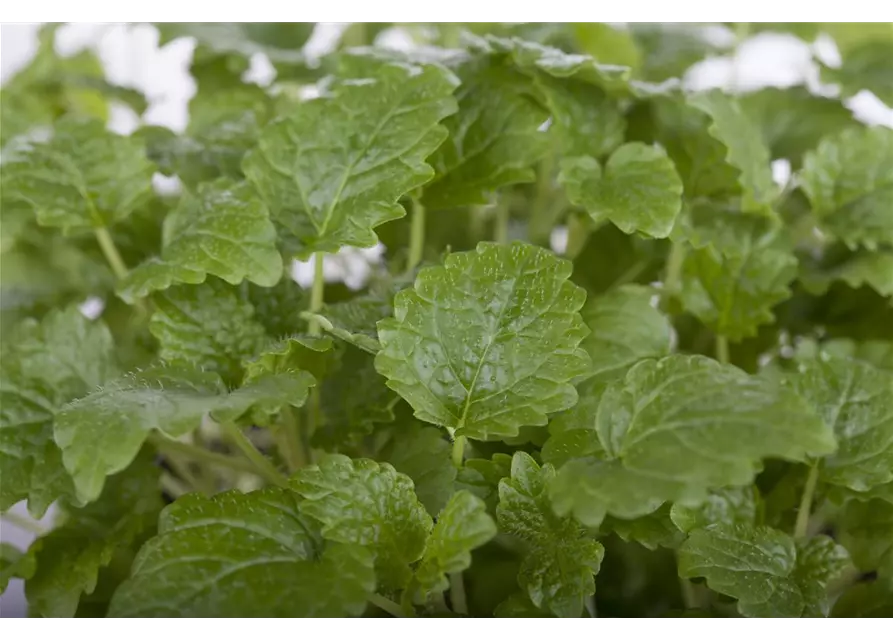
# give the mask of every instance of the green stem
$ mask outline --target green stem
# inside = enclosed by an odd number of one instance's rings
[[[19,528],[33,534],[40,536],[44,535],[46,532],[39,524],[31,519],[18,514],[14,512],[7,512],[2,514],[2,519]]]
[[[508,242],[509,231],[510,213],[508,202],[508,196],[506,195],[497,203],[495,211],[494,236],[494,241],[499,244],[504,244]]]
[[[716,359],[721,363],[728,364],[730,360],[729,353],[729,347],[727,338],[724,336],[716,335]]]
[[[454,439],[452,450],[452,462],[457,467],[462,467],[464,459],[464,455],[467,438],[464,436],[459,436]]]
[[[686,610],[699,608],[699,604],[693,583],[688,578],[679,577],[679,582],[684,605]]]
[[[188,484],[192,489],[206,495],[213,495],[216,491],[214,484],[211,480],[192,471],[189,466],[189,462],[185,457],[181,457],[177,455],[168,455],[168,461],[181,480]]]
[[[325,284],[324,275],[324,255],[321,251],[314,254],[314,276],[312,285],[310,305],[308,311],[313,314],[318,313],[322,308],[324,301],[324,288]],[[317,336],[321,334],[321,328],[319,324],[314,318],[308,321],[308,331],[310,335]]]
[[[450,597],[453,611],[458,614],[467,615],[468,611],[467,601],[465,591],[463,576],[461,572],[450,573]]]
[[[686,256],[687,249],[685,245],[679,242],[675,242],[671,245],[671,249],[666,264],[666,270],[663,283],[663,290],[665,295],[669,297],[676,294],[681,280],[682,267]]]
[[[398,604],[387,598],[378,594],[372,594],[369,598],[370,603],[395,617],[401,618],[404,617],[403,611]]]
[[[98,227],[93,230],[97,240],[104,255],[115,275],[119,280],[125,278],[128,274],[128,269],[121,256],[108,230],[104,227]]]
[[[161,488],[173,498],[176,499],[189,493],[189,489],[178,479],[167,473],[163,473],[160,478]]]
[[[194,460],[208,463],[242,472],[257,473],[255,466],[246,460],[210,451],[204,448],[164,437],[156,433],[149,435],[149,440],[157,449],[163,453],[169,452],[186,456]]]
[[[253,465],[257,473],[269,482],[278,486],[287,487],[288,483],[286,479],[261,452],[257,450],[253,443],[249,440],[238,426],[233,423],[222,423],[221,427],[229,436],[232,441],[242,452],[245,456]]]
[[[425,237],[426,210],[418,198],[413,198],[409,255],[406,269],[407,273],[412,273],[421,261],[423,256]]]
[[[567,223],[567,242],[565,252],[565,257],[571,259],[575,258],[583,248],[592,229],[586,220],[576,215],[571,214]]]
[[[613,289],[633,281],[648,267],[650,262],[646,259],[642,259],[635,263],[622,274],[611,284],[610,289]]]
[[[311,389],[305,410],[307,417],[306,428],[300,431],[300,441],[303,453],[307,464],[313,464],[313,455],[310,443],[312,437],[320,423],[321,409],[320,389],[316,386]]]
[[[806,537],[808,529],[810,515],[819,472],[818,464],[816,461],[811,467],[801,499],[795,524],[794,533],[794,538],[801,538]]]
[[[280,419],[284,442],[284,455],[290,471],[295,471],[307,464],[307,458],[302,441],[300,422],[291,407],[284,407],[281,413]]]
[[[555,154],[551,152],[540,162],[536,186],[536,195],[532,207],[529,226],[529,233],[530,241],[536,244],[548,244],[554,220],[553,212],[548,203],[552,194],[552,174],[554,170]]]

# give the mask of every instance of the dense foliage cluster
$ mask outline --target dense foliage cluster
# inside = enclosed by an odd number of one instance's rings
[[[110,102],[146,108],[141,94],[108,83],[92,53],[62,59],[53,49],[54,27],[44,29],[37,57],[2,89],[2,190],[0,510],[24,501],[37,518],[56,505],[57,525],[24,550],[3,543],[0,586],[22,577],[32,616],[872,616],[893,614],[893,129],[859,123],[844,102],[862,88],[893,104],[892,25],[725,25],[736,34],[789,30],[808,40],[825,31],[837,41],[843,64],[820,69],[838,97],[820,97],[803,88],[691,92],[678,78],[699,59],[729,52],[692,25],[521,24],[401,25],[418,46],[403,52],[372,45],[385,24],[349,25],[333,53],[313,61],[302,52],[314,24],[159,24],[162,43],[187,36],[197,41],[191,69],[197,84],[184,133],[146,124],[125,137],[106,128]],[[323,281],[323,255],[381,244],[385,253],[362,290]],[[277,73],[268,87],[243,81],[250,57],[264,53]],[[314,283],[305,291],[289,276],[294,258],[315,263]],[[179,178],[176,194],[152,187],[158,173]],[[785,182],[773,180],[772,162],[783,158],[793,170]],[[567,229],[566,247],[549,244],[558,228]],[[82,311],[88,297],[101,301],[99,314]]]

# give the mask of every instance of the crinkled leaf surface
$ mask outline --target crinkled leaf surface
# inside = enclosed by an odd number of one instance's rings
[[[63,525],[36,540],[27,552],[34,558],[38,570],[26,581],[25,590],[29,605],[29,615],[39,617],[74,617],[82,594],[91,594],[96,587],[100,569],[111,562],[116,550],[128,548],[146,532],[153,530],[159,513],[163,505],[159,489],[160,469],[154,465],[152,454],[147,451],[138,457],[124,472],[111,478],[98,500],[81,509],[71,510]]]
[[[243,283],[241,291],[241,297],[251,303],[255,311],[254,318],[262,324],[268,335],[273,338],[285,338],[305,329],[305,324],[300,319],[300,313],[307,307],[307,300],[303,289],[290,277],[283,277],[274,287],[262,287],[248,283]]]
[[[718,90],[714,90],[706,93],[696,94],[689,98],[689,103],[696,108],[708,114],[712,121],[709,131],[711,135],[723,143],[727,150],[726,162],[740,171],[739,181],[743,190],[743,203],[745,210],[769,213],[770,206],[778,191],[772,177],[770,152],[757,126],[749,117],[737,99]]]
[[[108,226],[127,217],[151,193],[151,177],[154,170],[140,141],[108,132],[101,121],[66,118],[56,123],[51,139],[45,142],[37,142],[16,151],[3,161],[2,187],[5,199],[25,201],[35,210],[39,224],[70,230],[79,230]]]
[[[446,591],[449,587],[448,574],[462,572],[472,565],[471,551],[485,544],[497,534],[496,523],[487,513],[485,504],[481,499],[466,491],[459,491],[452,496],[438,516],[437,522],[428,540],[424,555],[416,571],[415,581],[420,591],[425,593]]]
[[[380,346],[376,329],[377,322],[393,314],[393,296],[401,287],[381,293],[372,293],[360,296],[341,302],[326,305],[317,313],[303,313],[302,317],[315,319],[325,331],[344,341],[372,354],[378,353]]]
[[[455,78],[443,67],[427,66],[386,65],[372,78],[345,81],[334,87],[334,94],[299,104],[289,116],[273,121],[263,130],[256,149],[246,156],[242,169],[267,203],[277,224],[292,237],[285,240],[295,256],[304,259],[317,250],[334,252],[344,246],[371,247],[378,241],[373,227],[406,214],[397,200],[429,181],[435,172],[424,160],[444,141],[447,131],[439,122],[457,110],[454,98]]]
[[[367,597],[373,593],[376,585],[372,552],[361,546],[324,542],[314,521],[300,512],[298,495],[286,489],[270,488],[247,494],[231,491],[208,498],[196,493],[185,496],[162,511],[158,535],[143,546],[134,563],[131,577],[116,592],[108,614],[113,617],[327,617],[359,616],[365,610]]]
[[[721,216],[718,212],[717,217],[710,224],[712,228],[703,228],[704,240],[711,244],[687,252],[683,263],[680,296],[683,306],[715,332],[736,341],[755,335],[760,325],[770,323],[775,319],[771,308],[791,296],[790,284],[797,274],[797,261],[785,236],[779,231],[766,228],[760,220],[752,216]]]
[[[242,378],[242,360],[255,356],[265,343],[264,328],[256,317],[254,307],[239,296],[237,290],[218,280],[210,280],[200,285],[180,285],[156,294],[153,298],[155,309],[150,322],[150,330],[160,343],[159,356],[168,363],[191,366],[219,373],[228,384],[237,384]]]
[[[568,517],[557,517],[552,511],[546,492],[546,485],[554,476],[554,469],[549,464],[540,468],[529,455],[520,452],[515,454],[512,463],[511,478],[503,479],[499,485],[499,503],[497,507],[497,518],[500,530],[524,541],[529,545],[518,575],[519,584],[535,605],[563,617],[579,617],[582,612],[584,599],[595,592],[594,574],[598,573],[604,552],[602,545],[596,541],[593,534]]]
[[[835,451],[834,434],[799,396],[788,388],[702,356],[674,356],[655,360],[645,360],[632,367],[624,379],[603,389],[595,411],[577,413],[579,436],[570,437],[571,425],[565,423],[561,456],[566,461],[551,488],[551,496],[559,513],[573,512],[583,522],[596,527],[607,513],[628,519],[648,514],[665,501],[697,502],[707,497],[707,489],[750,484],[764,457],[798,460]]]
[[[512,456],[504,453],[496,453],[491,459],[481,458],[474,458],[466,460],[464,466],[458,470],[456,485],[460,490],[468,490],[484,500],[490,513],[494,513],[498,500],[498,490],[499,482],[504,478],[510,477],[511,473]]]
[[[547,152],[548,135],[539,129],[549,116],[530,96],[530,84],[526,76],[511,68],[485,57],[473,59],[456,70],[462,83],[457,92],[458,112],[443,121],[450,134],[429,160],[436,173],[435,178],[425,186],[422,202],[428,208],[437,210],[476,204],[486,204],[492,193],[506,185],[534,181],[533,164]]]
[[[823,460],[820,477],[823,481],[862,492],[893,480],[893,375],[869,364],[847,359],[822,356],[800,365],[799,372],[790,377],[797,392],[813,406],[825,423],[835,434],[839,445],[837,451]]]
[[[849,129],[823,139],[816,149],[806,155],[800,177],[803,187],[812,205],[812,210],[823,230],[852,247],[861,245],[873,250],[882,244],[893,245],[893,146],[893,129],[877,126],[863,129]]]
[[[414,484],[416,495],[431,515],[436,516],[446,505],[453,493],[453,485],[457,475],[457,470],[451,459],[451,446],[440,429],[422,425],[412,420],[409,425],[399,423],[395,424],[392,444],[385,450],[384,459],[398,471],[410,477]]]
[[[200,185],[195,195],[188,194],[181,198],[177,210],[170,215],[165,231],[170,237],[159,258],[143,263],[131,272],[119,286],[118,293],[126,300],[144,297],[154,290],[165,289],[177,282],[196,284],[203,283],[209,273],[235,285],[246,279],[264,287],[276,286],[282,276],[283,262],[276,245],[277,236],[266,207],[247,184],[222,179]]]
[[[504,246],[481,242],[477,250],[449,255],[443,265],[421,270],[413,289],[404,290],[395,297],[395,318],[379,321],[379,338],[383,348],[376,357],[376,369],[388,379],[388,385],[412,405],[419,418],[476,439],[491,439],[517,435],[521,426],[546,424],[546,414],[568,408],[577,400],[571,381],[589,371],[589,357],[578,346],[588,331],[578,313],[585,299],[585,292],[568,280],[572,265],[543,249],[520,243]]]
[[[374,553],[376,574],[383,585],[393,590],[405,587],[412,575],[409,565],[419,560],[424,552],[427,538],[433,526],[431,518],[414,493],[412,480],[407,476],[397,472],[391,465],[364,459],[353,460],[340,454],[327,457],[317,465],[303,469],[292,478],[291,485],[304,499],[300,504],[300,513],[320,523],[323,537],[330,541],[367,549]]]
[[[671,508],[669,504],[665,504],[651,513],[631,520],[607,516],[599,530],[616,533],[622,540],[637,542],[651,551],[661,547],[676,549],[686,537],[676,526],[670,516]]]
[[[115,374],[113,343],[109,330],[99,321],[90,321],[73,306],[51,312],[39,323],[29,319],[14,329],[11,342],[4,344],[0,369],[0,395],[2,402],[0,413],[0,471],[2,475],[0,486],[0,509],[5,510],[20,500],[28,498],[30,512],[39,518],[57,498],[72,496],[73,490],[71,479],[63,466],[61,453],[53,439],[53,418],[66,402],[84,396]]]
[[[631,366],[642,359],[669,355],[673,339],[673,330],[668,317],[651,304],[656,294],[652,289],[638,285],[625,285],[598,296],[590,298],[580,313],[591,332],[583,341],[581,346],[589,353],[593,365],[592,370],[594,378],[608,380],[621,376]]]
[[[651,237],[662,238],[669,236],[681,207],[682,183],[664,149],[635,142],[623,145],[614,152],[602,168],[598,161],[588,156],[569,159],[562,163],[561,181],[565,187],[570,201],[585,208],[597,223],[608,219],[626,233],[638,232]]]
[[[679,550],[679,574],[684,578],[705,577],[709,588],[738,599],[738,608],[742,615],[750,617],[793,617],[827,615],[827,597],[825,592],[828,582],[846,566],[848,559],[845,551],[828,538],[821,536],[797,543],[785,533],[768,527],[755,527],[744,525],[713,525],[707,528],[695,530]]]

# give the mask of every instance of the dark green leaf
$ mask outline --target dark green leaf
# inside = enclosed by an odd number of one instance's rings
[[[418,498],[432,516],[436,516],[445,506],[453,493],[453,485],[457,475],[457,470],[451,459],[451,446],[439,429],[422,426],[414,421],[407,425],[398,423],[393,430],[393,441],[386,451],[384,459],[398,471],[410,477],[413,481]]]

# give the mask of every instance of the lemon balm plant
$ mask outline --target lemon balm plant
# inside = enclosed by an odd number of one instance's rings
[[[1,586],[22,577],[32,616],[890,616],[893,583],[893,130],[856,121],[842,99],[865,88],[890,101],[893,30],[889,25],[726,25],[740,35],[792,27],[806,40],[826,31],[838,40],[844,64],[821,70],[839,97],[819,97],[800,87],[740,93],[689,91],[678,79],[695,61],[722,51],[692,25],[519,24],[402,25],[419,46],[405,52],[371,45],[384,25],[350,24],[333,52],[316,62],[302,54],[313,24],[159,24],[162,42],[189,36],[197,42],[191,69],[197,83],[184,133],[147,125],[124,137],[105,127],[110,100],[145,108],[141,95],[107,83],[91,54],[59,58],[48,27],[35,60],[2,89],[2,430],[0,434],[0,509],[23,501],[37,518],[56,505],[57,523],[25,550],[2,544]],[[361,291],[323,281],[325,255],[382,243],[383,259]],[[278,73],[268,87],[242,81],[250,54],[264,53]],[[293,259],[313,260],[316,275],[306,291],[288,276]],[[771,162],[786,158],[794,172],[784,185],[773,181]],[[152,189],[157,173],[179,178],[175,195]],[[567,246],[556,253],[549,240],[557,227],[567,228]],[[80,311],[87,297],[103,301],[97,318]]]

